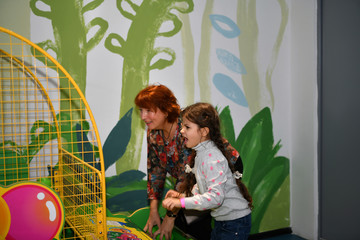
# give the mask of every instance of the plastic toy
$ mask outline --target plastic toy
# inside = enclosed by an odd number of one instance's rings
[[[29,235],[28,229],[19,227],[14,231],[15,221],[27,225],[32,224],[38,229],[41,220],[43,233],[49,235],[63,239],[106,239],[107,234],[106,219],[104,167],[101,146],[95,122],[86,100],[73,79],[59,63],[40,47],[28,40],[6,29],[0,27],[0,186],[2,190],[2,197],[0,201],[0,238],[13,239],[44,239],[42,238],[23,238],[16,235],[23,231]],[[62,220],[57,218],[57,222],[48,221],[50,208],[55,209],[50,217],[59,216],[63,209],[65,216],[65,227],[59,227]],[[56,194],[44,190],[36,199],[34,195],[39,184],[45,185],[53,190]],[[47,197],[53,206],[42,205]],[[23,215],[24,219],[14,218],[15,212]],[[13,193],[22,197],[12,198]],[[35,191],[32,193],[28,192],[30,187]],[[59,196],[59,202],[55,196]],[[44,220],[41,216],[47,216]]]
[[[59,237],[64,225],[64,211],[62,203],[59,197],[51,188],[39,183],[33,182],[21,182],[23,183],[14,184],[7,188],[0,188],[0,196],[1,208],[0,213],[2,225],[4,230],[1,230],[1,239],[13,240],[20,239],[35,239],[40,240],[59,239]]]

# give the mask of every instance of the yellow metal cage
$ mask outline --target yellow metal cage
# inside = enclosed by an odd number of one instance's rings
[[[5,188],[20,182],[40,182],[52,188],[59,196],[63,204],[65,215],[65,224],[60,235],[60,239],[106,239],[105,177],[103,156],[99,136],[93,116],[86,100],[75,82],[62,66],[46,52],[37,45],[17,34],[0,27],[0,187]]]

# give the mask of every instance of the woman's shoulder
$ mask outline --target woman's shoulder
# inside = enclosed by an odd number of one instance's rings
[[[163,139],[159,130],[148,130],[147,133],[148,143],[153,144],[163,144]]]

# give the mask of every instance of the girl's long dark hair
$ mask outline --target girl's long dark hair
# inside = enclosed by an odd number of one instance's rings
[[[205,103],[196,103],[185,108],[181,113],[181,117],[186,119],[196,124],[201,128],[205,127],[209,128],[209,137],[223,154],[226,158],[228,162],[229,167],[233,174],[236,170],[233,164],[231,162],[231,153],[225,151],[224,140],[221,134],[220,127],[220,119],[218,114],[215,108],[211,104]],[[191,196],[191,191],[196,182],[195,175],[192,173],[187,174],[185,179],[179,190],[183,192],[188,196]],[[244,183],[240,179],[236,179],[236,182],[242,195],[248,202],[248,206],[252,209],[253,207],[252,202],[252,198],[247,188]],[[189,164],[192,169],[194,165],[195,152]],[[238,160],[242,161],[241,160],[240,156]]]

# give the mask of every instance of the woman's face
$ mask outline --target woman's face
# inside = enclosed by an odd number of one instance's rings
[[[144,121],[148,128],[152,130],[155,129],[164,129],[165,124],[167,115],[164,113],[158,108],[157,107],[154,111],[153,109],[139,108],[140,112],[141,119]]]
[[[188,148],[192,148],[199,144],[201,142],[205,140],[201,130],[198,125],[192,122],[185,118],[184,117],[182,124],[181,133],[184,138],[186,147]]]

